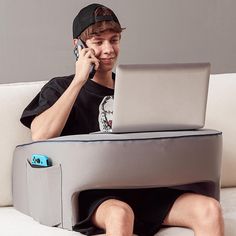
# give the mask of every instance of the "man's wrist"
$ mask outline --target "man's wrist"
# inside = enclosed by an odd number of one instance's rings
[[[87,81],[82,79],[82,77],[81,79],[79,75],[75,75],[73,80],[72,81],[72,85],[76,86],[81,88],[85,83]]]

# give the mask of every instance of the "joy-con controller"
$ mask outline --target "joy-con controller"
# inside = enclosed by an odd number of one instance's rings
[[[37,167],[49,167],[51,164],[49,158],[47,156],[39,154],[33,154],[31,157],[31,165]]]

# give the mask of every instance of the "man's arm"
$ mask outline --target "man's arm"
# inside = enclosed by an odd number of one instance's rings
[[[61,133],[66,123],[72,108],[79,93],[81,89],[87,80],[89,76],[89,72],[91,63],[95,63],[97,69],[99,65],[98,59],[94,56],[94,52],[88,48],[80,50],[80,55],[79,59],[76,63],[76,71],[75,76],[70,85],[56,102],[50,108],[46,110],[42,113],[34,118],[31,124],[32,140],[36,141],[43,140],[60,136]]]
[[[34,141],[47,139],[60,136],[61,133],[65,125],[78,94],[83,85],[81,82],[77,82],[74,78],[70,85],[61,96],[55,103],[53,106],[46,110],[42,113],[34,118],[31,124],[31,128],[32,138]]]

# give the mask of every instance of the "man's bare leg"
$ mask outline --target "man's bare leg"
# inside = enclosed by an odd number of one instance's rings
[[[134,214],[132,209],[129,205],[124,202],[117,200],[113,199],[109,199],[109,200],[103,202],[97,209],[93,216],[92,220],[94,224],[96,226],[105,230],[107,236],[132,236],[133,234]]]
[[[166,225],[187,227],[193,229],[195,236],[224,236],[224,224],[221,209],[219,202],[212,198],[197,194],[187,193],[182,195],[176,200],[169,213],[166,217],[163,224]]]

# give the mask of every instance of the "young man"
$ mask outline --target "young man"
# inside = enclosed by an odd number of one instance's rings
[[[111,72],[119,54],[122,28],[115,14],[108,8],[99,4],[91,4],[81,10],[74,20],[73,27],[74,47],[78,44],[79,39],[83,42],[85,47],[78,50],[79,54],[74,75],[52,79],[43,87],[41,91],[25,109],[21,118],[21,122],[32,130],[32,140],[50,139],[56,136],[88,133],[100,130],[106,130],[111,128],[112,99],[114,92],[115,75]],[[157,188],[153,189],[117,190],[91,190],[82,192],[79,197],[80,220],[74,229],[89,235],[105,232],[108,236],[129,236],[135,233],[143,236],[154,235],[162,225],[167,225],[188,227],[194,230],[196,236],[224,236],[223,221],[219,203],[215,199],[200,195],[167,188]],[[97,71],[92,79],[91,66]]]

